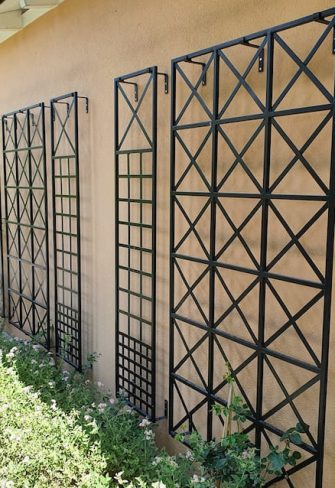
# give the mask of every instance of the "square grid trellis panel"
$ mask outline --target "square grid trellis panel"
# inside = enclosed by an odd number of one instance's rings
[[[55,319],[56,353],[79,370],[82,364],[81,329],[81,251],[80,228],[80,196],[79,173],[79,142],[78,99],[85,98],[86,102],[86,113],[88,109],[88,98],[81,97],[75,92],[51,99],[51,143],[52,165],[53,203],[54,268],[55,292]]]
[[[2,116],[4,191],[6,238],[6,254],[7,268],[6,272],[8,295],[8,319],[10,323],[29,335],[40,334],[40,341],[49,348],[50,342],[49,313],[49,255],[48,232],[48,207],[46,191],[47,187],[45,126],[45,105],[41,103]]]
[[[115,79],[115,146],[116,244],[116,390],[122,390],[128,400],[138,411],[152,419],[156,416],[155,389],[156,280],[156,182],[157,160],[157,66]]]
[[[145,415],[155,419],[155,392],[156,282],[156,186],[157,148],[157,68],[153,67],[115,79],[115,108],[115,174],[116,278],[116,381],[117,391],[122,390],[132,405]]]
[[[296,447],[303,456],[297,465],[268,481],[268,485],[322,487],[323,455],[329,340],[334,228],[334,49],[333,42],[335,9],[327,11],[172,60],[171,195],[171,309],[170,433],[197,430],[209,439],[221,435],[223,419],[213,416],[212,407],[215,402],[224,405],[227,399],[227,386],[224,376],[230,363],[237,386],[251,412],[245,427],[258,447],[265,453],[270,444],[276,444],[281,433],[299,422],[305,426],[304,445]]]

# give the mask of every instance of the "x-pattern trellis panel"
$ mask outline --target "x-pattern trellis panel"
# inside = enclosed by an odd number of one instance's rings
[[[115,79],[115,160],[116,170],[115,177],[116,199],[116,383],[117,391],[122,390],[131,405],[150,418],[155,419],[155,360],[156,256],[156,157],[157,136],[156,132],[157,120],[157,67],[153,67]]]
[[[304,444],[297,448],[303,455],[298,465],[269,481],[268,486],[278,482],[286,486],[322,486],[322,480],[334,230],[334,74],[333,41],[335,9],[172,60],[171,253],[171,331],[170,432],[198,430],[209,439],[221,434],[223,420],[212,415],[214,402],[224,405],[227,399],[226,364],[230,362],[239,391],[252,412],[245,429],[253,435],[257,447],[264,452],[269,444],[276,444],[282,432],[300,422],[305,426]]]
[[[78,123],[78,93],[74,93],[51,99],[51,142],[52,164],[53,204],[54,265],[55,281],[55,319],[56,353],[80,370],[82,363],[81,327],[81,257],[80,234],[79,150]]]
[[[2,117],[4,190],[5,210],[7,278],[8,286],[8,321],[30,335],[38,335],[40,341],[48,347],[50,343],[49,312],[49,261],[48,228],[47,178],[46,167],[45,118],[45,108],[43,103],[36,105],[7,114]]]

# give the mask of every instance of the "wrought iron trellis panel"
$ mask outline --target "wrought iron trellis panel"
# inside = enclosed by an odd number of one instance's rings
[[[49,296],[49,257],[47,183],[45,123],[45,107],[43,103],[41,103],[6,114],[2,116],[3,161],[5,213],[8,304],[8,321],[29,335],[40,335],[39,339],[46,347],[50,347]]]
[[[81,248],[80,215],[79,154],[79,134],[78,103],[79,95],[75,92],[51,99],[51,133],[53,221],[55,297],[55,319],[56,353],[69,363],[78,369],[81,369],[82,363],[81,305]],[[88,111],[88,99],[86,99],[86,111]]]
[[[327,40],[330,55],[335,50],[332,45],[335,21],[335,8],[175,59],[172,64],[171,145],[170,357],[169,429],[173,435],[186,424],[188,432],[199,428],[198,413],[205,408],[207,413],[207,438],[213,438],[213,403],[225,405],[226,399],[221,393],[227,380],[214,380],[216,369],[232,359],[231,349],[248,356],[233,366],[233,375],[251,413],[246,431],[255,433],[255,444],[259,448],[274,441],[284,431],[276,415],[288,409],[305,427],[307,441],[300,447],[304,455],[300,463],[267,482],[269,486],[281,480],[291,487],[295,486],[295,474],[301,470],[316,467],[309,479],[318,488],[322,487],[333,258],[334,238],[334,123],[333,62],[312,63]],[[320,30],[306,58],[302,59],[283,39],[289,30],[312,24]],[[326,239],[322,270],[306,250],[305,234],[323,218]],[[275,265],[293,248],[298,250],[314,273],[315,279],[302,279],[298,269],[275,272]],[[299,115],[307,122],[309,115],[322,118],[310,135],[305,130],[299,135],[305,139],[298,145],[281,125],[285,119]],[[301,202],[307,209],[308,204],[319,205],[318,210],[306,220],[299,230],[290,228],[289,215],[282,216],[279,204],[294,205],[291,215]],[[281,49],[295,67],[286,83],[274,95],[274,58]],[[280,105],[303,75],[319,94],[298,106],[294,97],[289,108]],[[327,157],[317,169],[309,160],[309,149],[328,124],[331,130],[327,140],[330,146]],[[299,321],[316,308],[322,327],[318,339],[320,354],[316,354],[308,339],[309,332],[299,327]],[[293,328],[311,360],[300,360],[298,347],[293,355],[276,348],[276,341]],[[299,180],[300,190],[278,191],[279,186],[287,175],[293,183],[297,161],[306,171],[306,181],[310,178],[319,191],[305,193],[305,180]],[[271,143],[277,136],[291,151],[291,161],[276,173]],[[270,244],[274,237],[269,214],[275,216],[290,238],[272,258]],[[315,432],[309,428],[300,412],[302,408],[300,398],[315,388],[314,403],[309,397],[308,408],[318,411]],[[228,50],[237,46],[253,47],[252,56],[242,73],[232,61]],[[278,364],[285,365],[293,376],[311,375],[310,379],[291,392],[276,369]],[[251,121],[258,125],[238,150],[229,131]],[[297,301],[294,313],[290,309],[289,296],[281,297],[277,290],[278,284],[298,287],[300,296],[306,295],[303,305]],[[261,133],[264,139],[262,153],[262,168],[253,168],[246,155]],[[247,254],[251,265],[235,264],[225,253],[236,240]],[[285,318],[276,331],[269,336],[268,303],[275,303]],[[257,255],[242,233],[258,211],[261,224],[254,224],[258,237]],[[228,110],[242,88],[254,103],[254,110],[245,114],[243,103],[233,115]],[[229,179],[237,168],[250,180],[253,190],[242,191],[229,185]],[[255,373],[256,396],[250,399],[240,378],[250,364]],[[265,409],[269,373],[273,383],[284,397],[271,408]],[[253,302],[257,304],[256,327],[252,328],[242,302],[255,291]],[[234,222],[233,207],[243,200],[255,203],[237,226]],[[232,311],[237,315],[250,338],[241,337],[240,330],[224,330]],[[265,54],[265,67],[263,92],[264,102],[249,78],[261,73]],[[227,281],[228,274],[234,274],[234,285],[247,276],[249,283],[236,297]],[[185,72],[186,62],[201,64],[201,73],[193,82]],[[232,75],[235,81],[234,89],[223,98],[226,78],[220,73],[223,66],[226,76]],[[217,317],[217,310],[220,305],[217,296],[221,286],[229,306]],[[224,167],[228,160],[217,152],[222,141],[231,152],[233,164]],[[206,144],[210,144],[210,169],[205,173],[204,160],[199,161]],[[196,356],[201,348],[205,349],[208,363],[204,374]],[[197,140],[200,128],[204,134],[195,149],[190,149],[185,139],[190,132],[189,141]],[[187,265],[191,267],[202,266],[202,271],[190,278],[184,270]],[[201,190],[190,188],[192,170],[203,186]],[[184,207],[183,196],[198,209],[192,217]],[[198,252],[181,251],[182,247],[191,237],[194,241],[191,250],[198,246]],[[187,231],[177,237],[176,228],[182,218],[187,224]],[[188,164],[181,168],[178,150],[187,155]],[[189,377],[184,368],[187,362],[193,367],[193,376]],[[191,300],[198,317],[183,305]],[[223,220],[232,233],[221,236]],[[177,298],[176,289],[182,283],[186,291]],[[192,103],[198,106],[189,114],[190,120],[184,117]],[[181,102],[180,91],[189,88],[188,96]],[[321,76],[331,81],[329,89],[320,80]],[[209,229],[209,241],[203,228],[207,224]],[[207,90],[200,93],[206,77]],[[224,244],[218,245],[219,237],[224,237]],[[199,291],[201,287],[205,290],[199,299]],[[326,173],[325,179],[321,175],[321,167]]]
[[[155,383],[156,369],[156,187],[157,161],[157,75],[157,67],[150,67],[115,79],[114,103],[115,117],[115,183],[116,283],[116,385],[117,391],[123,390],[129,402],[141,413],[155,420],[156,415],[156,387]],[[132,95],[127,94],[126,84],[133,88]],[[167,77],[165,74],[165,90],[167,93]],[[139,86],[142,82],[144,88],[139,91]],[[133,95],[135,104],[131,100]],[[125,108],[129,110],[127,115]]]

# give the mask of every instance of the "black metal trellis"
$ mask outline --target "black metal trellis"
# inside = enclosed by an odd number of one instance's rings
[[[55,319],[56,353],[79,370],[82,365],[81,318],[81,258],[80,211],[79,156],[78,98],[82,98],[76,92],[54,98],[50,101],[51,109],[51,136],[53,221],[54,252],[55,294]],[[88,100],[86,97],[86,111],[88,111]]]
[[[206,433],[208,440],[214,437],[213,403],[225,404],[224,364],[230,361],[238,387],[251,412],[247,432],[255,432],[255,443],[258,448],[271,443],[283,433],[283,426],[278,419],[288,408],[295,419],[305,425],[306,433],[302,461],[268,482],[267,487],[283,479],[291,487],[295,487],[295,475],[299,470],[314,468],[309,478],[315,487],[322,488],[324,443],[334,237],[334,81],[333,62],[324,57],[320,66],[313,62],[325,44],[331,56],[335,18],[335,8],[172,60],[171,161],[170,390],[169,428],[172,435],[181,430],[190,431],[201,428],[200,414],[205,410],[207,418]],[[303,60],[284,39],[287,31],[311,24],[319,29],[316,40]],[[306,249],[305,235],[320,221],[325,235],[325,245],[321,267]],[[297,144],[290,136],[290,130],[283,125],[286,119],[303,115],[305,125],[311,116],[321,118],[311,134],[306,127],[300,132],[304,139]],[[299,252],[313,273],[313,277],[301,277],[301,269],[276,270],[276,266],[293,248]],[[295,65],[287,81],[275,94],[274,61],[280,50]],[[296,97],[289,107],[282,105],[303,75],[317,93],[315,99],[308,97],[298,107]],[[293,328],[309,357],[308,361],[299,357],[299,347],[292,354],[277,348],[277,341]],[[321,166],[316,168],[315,154],[311,162],[310,148],[326,127],[330,127],[330,134],[326,139],[331,147]],[[301,322],[311,312],[322,325],[317,341],[320,352],[316,353],[309,341],[310,330],[302,329]],[[275,165],[276,157],[272,150],[272,143],[277,137],[292,152],[289,161],[279,172]],[[237,68],[231,57],[231,49],[252,44],[255,49],[244,69]],[[318,412],[315,430],[306,425],[299,400],[314,389],[318,389],[307,402],[308,407]],[[293,229],[289,218],[300,204],[317,206],[311,217],[307,214],[301,228]],[[290,239],[272,256],[273,236],[272,221],[275,217]],[[306,181],[299,176],[300,190],[279,191],[280,185],[287,176],[293,185],[298,163],[306,172]],[[269,374],[283,397],[271,407],[265,407]],[[291,392],[278,370],[285,367],[293,377],[311,376]],[[262,136],[262,168],[253,168],[248,152]],[[233,132],[249,123],[256,124],[239,149],[232,136]],[[270,331],[269,315],[273,303],[284,316],[276,331]],[[256,398],[251,398],[242,379],[247,370],[255,373],[253,386],[257,385]],[[234,101],[242,90],[254,108],[246,114],[244,104],[240,104],[235,113],[230,112]],[[234,261],[234,253],[229,253],[236,242],[247,255],[248,265]],[[279,287],[284,284],[287,289],[295,285],[299,297],[291,310],[292,295],[283,297]],[[190,60],[197,60],[203,66],[196,79],[185,72]],[[236,225],[234,209],[241,201],[249,205],[247,214]],[[235,185],[231,183],[234,172],[239,170],[246,178],[250,187],[241,190],[240,177]],[[253,324],[243,304],[249,298],[249,308],[255,305]],[[254,231],[252,244],[245,236],[246,227],[251,223]],[[309,177],[318,190],[307,193],[304,187]],[[257,92],[253,76],[263,76],[262,90]],[[229,75],[236,81],[231,91],[225,93]],[[232,331],[227,327],[233,313],[235,318],[231,323],[243,324]],[[227,305],[218,313],[221,289]],[[235,294],[234,286],[246,279],[248,284]],[[197,354],[207,358],[205,372],[199,363]],[[282,213],[281,204],[292,205],[290,215]],[[178,226],[183,219],[187,230],[178,235]],[[180,94],[184,88],[190,90],[182,103]],[[260,56],[265,68],[264,75],[257,62]],[[193,188],[194,174],[199,181],[199,188]],[[237,363],[232,364],[234,355],[244,357]],[[187,363],[194,370],[191,375],[184,368]],[[181,152],[188,162],[181,167]],[[216,376],[218,367],[222,373],[220,381]],[[178,294],[177,290],[182,284],[185,292]],[[186,207],[187,201],[192,203],[193,210]],[[330,80],[330,88],[326,87],[324,80]],[[202,88],[206,75],[206,90]]]
[[[40,103],[2,116],[3,160],[6,242],[6,247],[8,302],[8,321],[29,335],[38,335],[40,341],[46,346],[50,347],[49,300],[49,260],[47,182],[46,161],[45,124],[45,104]]]
[[[156,185],[157,163],[157,75],[157,67],[153,67],[115,79],[115,147],[116,249],[116,385],[117,391],[123,390],[128,400],[138,411],[152,419],[156,417],[155,395],[156,353],[155,349],[156,337]],[[134,86],[134,105],[131,100],[132,96],[127,95],[126,84]],[[164,74],[166,94],[168,90],[168,76]],[[130,111],[128,116],[121,105]],[[142,90],[138,90],[141,83],[144,85]]]

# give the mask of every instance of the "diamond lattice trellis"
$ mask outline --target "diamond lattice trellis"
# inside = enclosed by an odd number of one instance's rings
[[[276,442],[283,431],[299,422],[306,427],[301,461],[297,465],[268,481],[269,485],[322,487],[324,436],[334,236],[334,151],[333,144],[334,88],[333,38],[335,9],[172,60],[172,83],[171,280],[171,335],[170,432],[199,430],[208,440],[220,434],[223,420],[213,417],[212,406],[216,402],[224,405],[227,399],[227,386],[224,377],[227,361],[231,364],[238,388],[252,413],[245,427],[263,453]]]
[[[45,119],[45,108],[43,103],[36,105],[7,114],[2,117],[4,185],[6,234],[6,248],[8,295],[8,316],[10,323],[14,325],[30,335],[38,335],[40,341],[49,348],[50,342],[49,314],[48,221],[47,183],[46,160]]]

